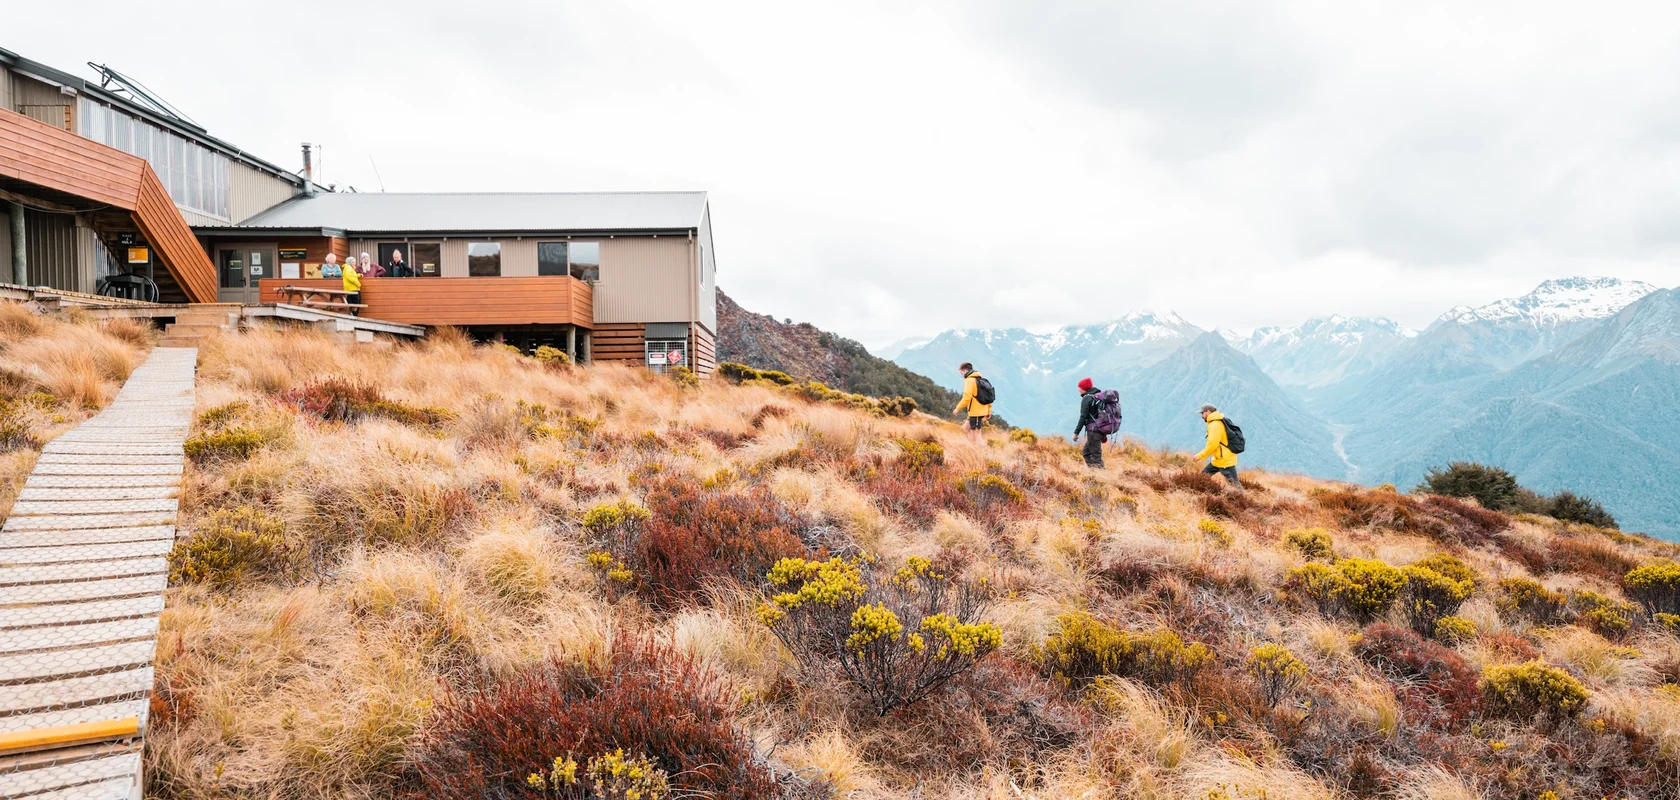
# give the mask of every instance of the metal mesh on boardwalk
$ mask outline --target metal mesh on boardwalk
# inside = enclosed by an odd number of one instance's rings
[[[192,419],[195,348],[159,348],[136,370],[108,408],[48,444],[0,532],[0,735],[70,730],[62,727],[138,720],[137,731],[98,740],[66,739],[66,745],[0,756],[0,797],[59,798],[139,798],[142,742],[153,683],[152,666],[169,550],[174,537],[184,440]]]

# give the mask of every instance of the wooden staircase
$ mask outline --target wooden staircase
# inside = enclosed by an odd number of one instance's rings
[[[196,347],[205,340],[222,332],[238,330],[242,315],[239,307],[224,305],[202,305],[183,308],[175,314],[175,321],[166,326],[157,346],[162,347]]]

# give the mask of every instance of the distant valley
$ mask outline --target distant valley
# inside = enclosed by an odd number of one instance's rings
[[[1075,382],[1084,375],[1122,392],[1125,435],[1180,448],[1199,447],[1202,427],[1195,410],[1204,402],[1216,402],[1248,431],[1247,464],[1369,484],[1416,485],[1427,469],[1457,459],[1504,466],[1537,491],[1578,491],[1603,501],[1626,528],[1680,540],[1680,496],[1661,479],[1680,453],[1680,336],[1680,291],[1610,278],[1570,278],[1545,282],[1526,295],[1474,308],[1452,308],[1420,332],[1381,318],[1328,317],[1290,328],[1263,328],[1245,336],[1201,328],[1175,314],[1140,311],[1104,324],[1069,326],[1045,335],[1020,329],[949,330],[925,340],[907,340],[886,349],[898,364],[955,389],[955,364],[971,360],[998,386],[999,411],[1015,423],[1049,433],[1071,434],[1077,410]]]

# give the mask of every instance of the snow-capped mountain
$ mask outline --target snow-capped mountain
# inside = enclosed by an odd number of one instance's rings
[[[1281,386],[1314,388],[1330,385],[1370,372],[1401,344],[1418,333],[1386,318],[1348,317],[1334,315],[1326,318],[1314,318],[1296,327],[1268,327],[1257,329],[1247,337],[1221,332],[1236,349],[1250,356]]]
[[[1527,294],[1476,307],[1455,307],[1418,333],[1387,319],[1332,316],[1241,335],[1224,330],[1215,337],[1173,313],[1137,312],[1104,324],[1068,326],[1046,334],[1017,329],[948,331],[906,348],[894,360],[953,389],[960,385],[956,364],[971,361],[999,388],[998,409],[1013,422],[1050,433],[1070,433],[1077,409],[1075,381],[1089,374],[1100,386],[1120,388],[1126,411],[1124,433],[1154,443],[1195,450],[1194,405],[1207,401],[1246,414],[1255,456],[1243,463],[1309,471],[1320,476],[1412,485],[1427,468],[1460,457],[1506,467],[1537,490],[1578,489],[1614,502],[1611,510],[1649,532],[1680,538],[1680,521],[1635,472],[1680,458],[1680,442],[1664,438],[1673,427],[1648,421],[1680,417],[1680,294],[1644,283],[1608,278],[1547,280]]]

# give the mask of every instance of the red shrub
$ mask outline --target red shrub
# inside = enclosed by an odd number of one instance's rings
[[[798,519],[761,485],[742,491],[703,488],[689,482],[661,481],[650,488],[645,499],[652,516],[636,547],[634,566],[642,592],[656,606],[669,608],[696,598],[710,580],[727,577],[748,585],[756,585],[778,560],[788,557],[804,557],[810,554],[794,532],[800,527]]]
[[[387,399],[375,385],[361,383],[338,377],[330,377],[276,394],[277,400],[299,413],[311,415],[326,421],[349,422],[368,417],[380,417],[410,425],[436,425],[451,417],[450,413],[441,409],[413,407]]]
[[[1459,543],[1473,545],[1485,542],[1492,534],[1508,529],[1510,525],[1510,518],[1504,514],[1469,504],[1455,498],[1439,495],[1426,495],[1423,500],[1423,505],[1432,511],[1452,532]]]
[[[1413,682],[1400,688],[1402,695],[1418,691],[1431,701],[1439,714],[1430,722],[1449,729],[1464,724],[1477,707],[1480,695],[1476,672],[1462,656],[1443,645],[1424,639],[1411,630],[1378,623],[1365,628],[1355,649],[1359,657],[1393,677]]]
[[[1558,536],[1551,541],[1550,560],[1555,571],[1579,573],[1596,576],[1611,582],[1619,583],[1627,572],[1639,566],[1638,562],[1627,555],[1613,543],[1601,537]]]
[[[1520,635],[1508,632],[1485,634],[1481,639],[1482,645],[1490,652],[1497,655],[1502,662],[1511,662],[1515,663],[1531,661],[1540,658],[1541,652],[1532,642]]]
[[[1162,475],[1151,476],[1144,482],[1157,492],[1165,492],[1176,489],[1209,495],[1221,495],[1225,493],[1227,485],[1224,479],[1209,475],[1198,470],[1182,470]]]
[[[525,782],[528,775],[548,767],[556,757],[569,755],[580,762],[622,748],[627,756],[645,754],[669,775],[674,795],[753,800],[778,796],[774,776],[754,759],[752,746],[734,726],[729,711],[729,688],[712,673],[669,648],[637,640],[616,640],[610,662],[603,670],[557,659],[467,691],[449,693],[438,701],[428,730],[405,777],[402,795],[411,798],[539,798],[545,795]]]
[[[933,523],[941,511],[967,511],[967,495],[957,484],[950,471],[943,468],[930,468],[913,471],[894,462],[862,470],[858,476],[861,489],[876,499],[884,509],[917,526],[924,527]]]
[[[1338,515],[1340,524],[1347,527],[1371,526],[1410,532],[1423,532],[1423,516],[1412,499],[1394,492],[1383,491],[1371,492],[1351,488],[1320,493],[1315,498],[1320,506]]]

